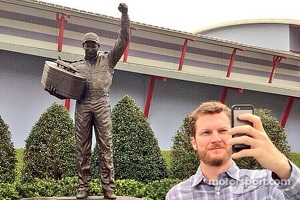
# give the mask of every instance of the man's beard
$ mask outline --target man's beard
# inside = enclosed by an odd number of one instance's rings
[[[232,152],[231,148],[222,147],[223,148],[226,150],[225,154],[221,153],[225,156],[219,157],[212,157],[212,156],[208,154],[207,149],[204,151],[200,151],[198,152],[200,160],[204,163],[210,166],[221,166],[228,161],[231,157]],[[216,145],[212,148],[221,147],[221,146],[220,145]]]

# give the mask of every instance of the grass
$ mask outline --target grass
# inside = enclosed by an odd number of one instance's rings
[[[169,167],[170,169],[170,152],[172,151],[166,150],[162,150],[161,153],[162,153],[162,157],[163,157],[166,163],[168,169]]]
[[[295,164],[300,168],[300,153],[298,153],[292,152],[291,154],[290,152],[290,157],[291,161]]]
[[[21,176],[21,172],[23,165],[23,159],[24,149],[22,148],[18,149],[14,149],[16,150],[16,154],[17,162],[16,167],[17,173],[16,180],[20,180],[19,179]]]

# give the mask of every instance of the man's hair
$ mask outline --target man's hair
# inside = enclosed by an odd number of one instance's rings
[[[218,101],[208,101],[210,102],[205,102],[201,104],[200,105],[197,109],[192,112],[189,117],[189,126],[191,137],[195,137],[196,130],[195,125],[195,123],[199,116],[202,116],[208,114],[214,114],[224,112],[231,120],[231,109],[224,104]]]

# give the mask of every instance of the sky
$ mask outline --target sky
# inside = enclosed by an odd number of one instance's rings
[[[194,32],[199,29],[222,23],[241,20],[265,18],[280,19],[293,19],[300,20],[300,0],[246,0],[183,0],[179,1],[175,0],[153,0],[149,1],[143,0],[88,0],[40,0],[42,1],[68,7],[119,18],[121,13],[117,10],[119,2],[123,2],[127,4],[131,21],[182,31],[187,32]]]

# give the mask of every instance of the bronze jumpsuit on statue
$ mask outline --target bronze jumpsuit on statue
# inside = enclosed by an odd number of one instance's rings
[[[104,192],[113,191],[115,182],[114,175],[112,133],[111,109],[110,104],[109,93],[113,78],[114,68],[124,52],[129,41],[130,31],[130,23],[128,15],[122,16],[121,19],[121,29],[117,40],[111,52],[99,53],[96,59],[92,62],[85,60],[78,61],[72,64],[80,73],[87,78],[87,84],[84,97],[76,102],[75,115],[75,127],[76,149],[77,158],[79,183],[78,188],[80,190],[89,190],[89,183],[91,179],[91,156],[92,134],[92,128],[94,127],[95,136],[98,148],[100,169],[100,176],[102,187]]]

